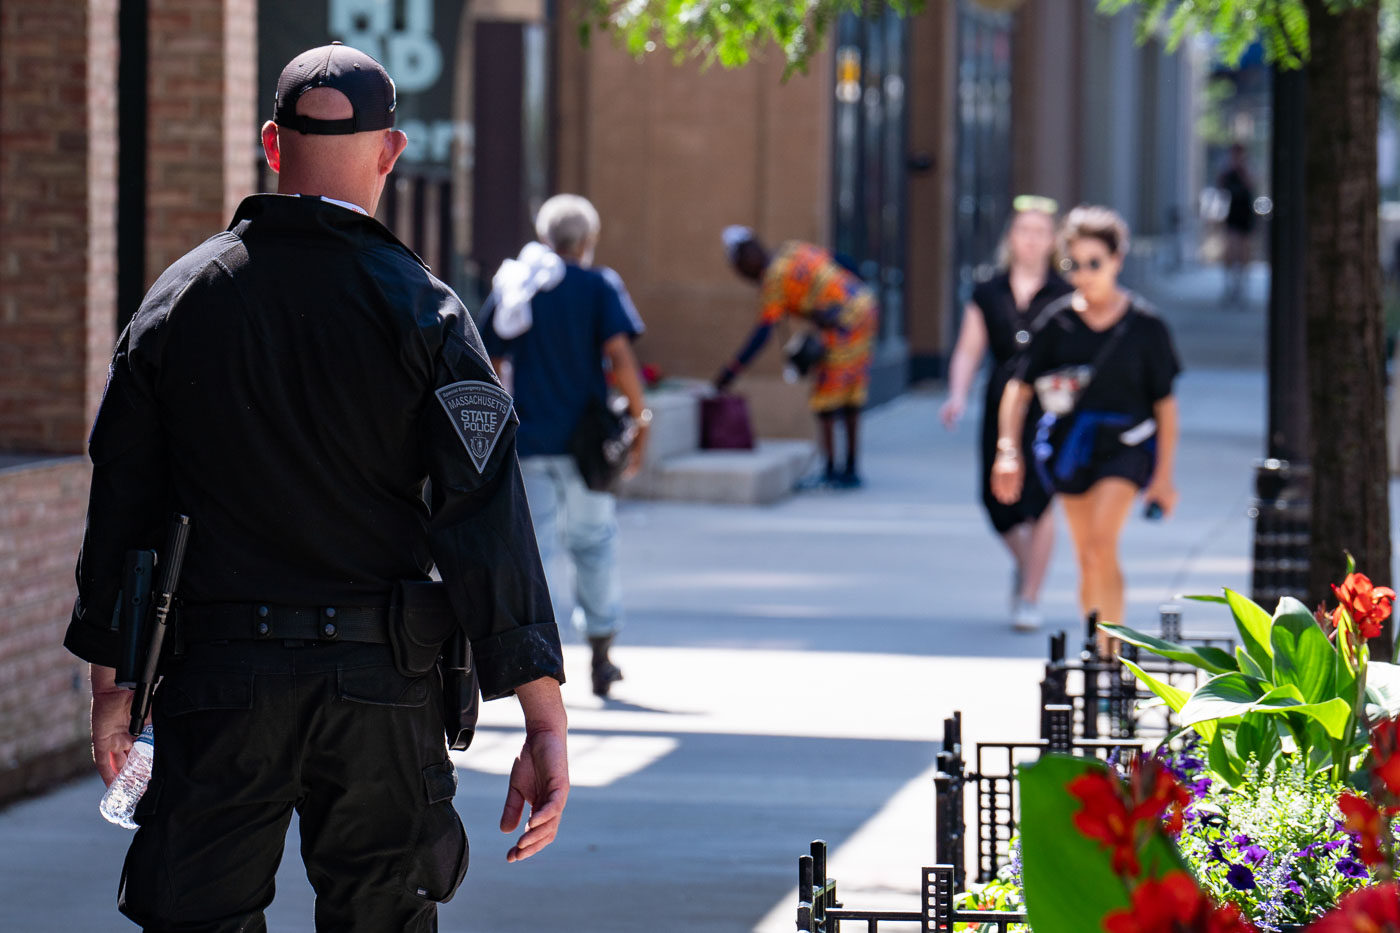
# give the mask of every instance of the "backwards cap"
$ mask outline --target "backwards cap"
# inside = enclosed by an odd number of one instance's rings
[[[394,124],[396,101],[395,85],[381,64],[369,55],[338,42],[309,50],[298,55],[283,69],[277,84],[273,121],[280,127],[311,135],[342,135],[392,128]],[[324,87],[339,91],[349,99],[355,113],[351,118],[339,120],[315,119],[296,113],[296,103],[307,90]]]

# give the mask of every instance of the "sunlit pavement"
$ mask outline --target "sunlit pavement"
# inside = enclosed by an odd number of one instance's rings
[[[831,870],[847,902],[903,906],[917,899],[920,866],[932,862],[932,764],[943,717],[961,708],[969,738],[1032,738],[1046,634],[1013,634],[1006,619],[1010,568],[976,501],[976,411],[952,434],[937,425],[938,395],[914,393],[870,413],[862,491],[806,494],[767,509],[627,502],[621,520],[628,625],[614,653],[627,675],[606,704],[589,694],[586,649],[569,633],[567,702],[571,716],[574,786],[560,839],[538,858],[509,866],[504,859],[511,840],[496,831],[507,771],[521,739],[519,709],[509,700],[486,705],[475,747],[457,758],[462,783],[456,801],[472,836],[472,868],[458,897],[442,909],[441,930],[479,933],[530,931],[792,931],[797,857],[819,836],[832,844]],[[1175,594],[1247,585],[1251,464],[1260,451],[1265,382],[1259,371],[1191,368],[1179,386],[1183,425],[1180,512],[1166,523],[1132,519],[1123,541],[1132,623],[1153,627],[1158,605]],[[93,777],[0,813],[0,890],[5,928],[36,933],[133,929],[113,911],[117,878],[128,835],[97,818],[98,781]],[[272,931],[309,931],[312,903],[292,833],[269,923]],[[1048,627],[1077,629],[1072,559],[1063,532],[1043,601]],[[1217,632],[1225,623],[1213,606],[1186,606],[1186,629]]]

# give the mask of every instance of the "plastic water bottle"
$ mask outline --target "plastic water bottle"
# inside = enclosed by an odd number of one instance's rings
[[[107,790],[99,805],[99,812],[109,822],[128,829],[137,829],[137,824],[133,818],[135,808],[146,789],[152,772],[153,752],[153,727],[148,724],[134,743],[123,767]]]

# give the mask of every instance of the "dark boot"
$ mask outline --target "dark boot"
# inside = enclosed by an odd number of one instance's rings
[[[592,650],[592,684],[595,695],[606,698],[613,683],[623,679],[622,671],[610,661],[608,652],[614,636],[590,636],[588,640]]]

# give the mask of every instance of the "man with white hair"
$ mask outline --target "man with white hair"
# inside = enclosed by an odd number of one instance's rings
[[[650,415],[644,404],[640,372],[631,345],[644,328],[619,276],[610,269],[591,267],[601,228],[598,212],[586,198],[564,193],[544,202],[535,220],[539,242],[528,244],[517,260],[508,260],[493,279],[493,290],[480,318],[484,342],[499,372],[508,372],[521,422],[518,438],[520,460],[538,541],[556,601],[563,603],[554,557],[561,538],[574,568],[573,623],[583,631],[592,649],[592,688],[602,698],[623,675],[608,653],[621,623],[621,584],[617,558],[616,498],[606,489],[590,489],[574,458],[574,436],[593,409],[608,402],[607,365],[639,431],[627,472],[635,472],[643,459]]]
[[[175,262],[156,282],[118,342],[89,446],[94,466],[88,519],[77,571],[79,596],[64,645],[92,664],[92,737],[97,769],[109,784],[128,756],[132,692],[114,684],[122,646],[113,621],[128,552],[159,548],[171,510],[189,515],[189,542],[154,703],[154,768],[134,815],[139,825],[123,868],[118,908],[147,931],[262,932],[291,817],[298,814],[303,861],[315,895],[315,929],[324,933],[428,933],[437,929],[437,903],[451,899],[467,869],[467,840],[452,801],[458,778],[444,738],[444,691],[436,660],[454,630],[469,638],[484,699],[516,695],[524,711],[526,740],[512,770],[500,829],[513,833],[529,805],[528,827],[505,858],[526,859],[554,841],[568,794],[561,653],[516,459],[516,421],[462,302],[372,216],[388,175],[408,141],[394,126],[394,84],[373,57],[336,43],[299,54],[284,70],[262,142],[280,192],[245,198],[229,227]]]

